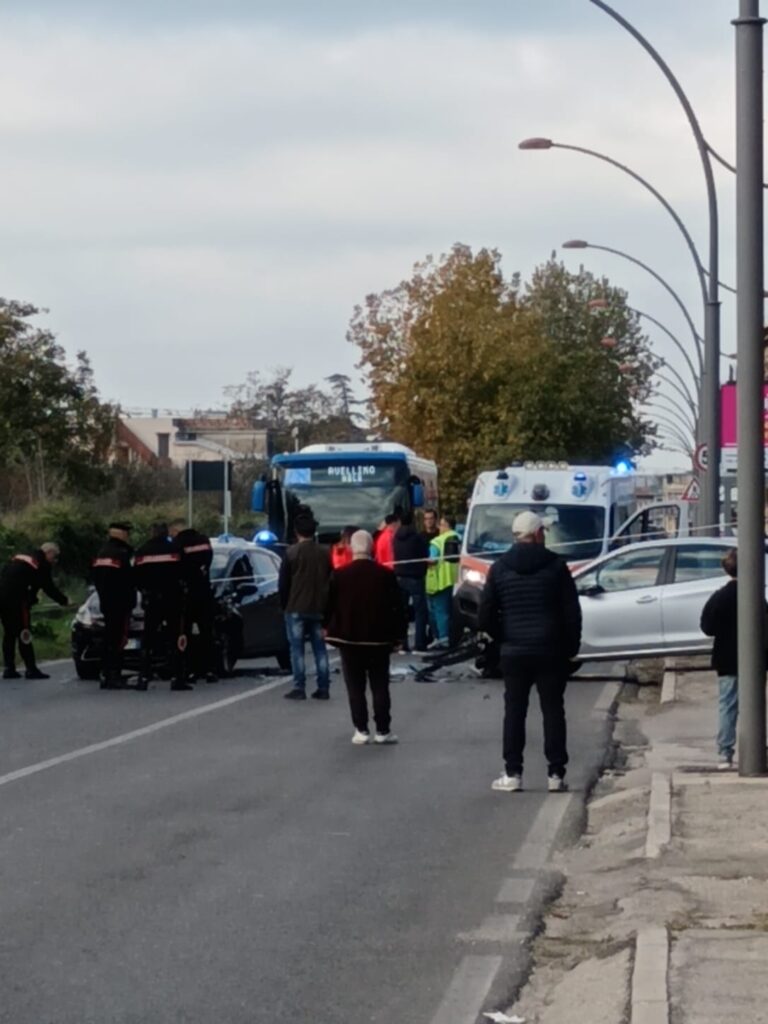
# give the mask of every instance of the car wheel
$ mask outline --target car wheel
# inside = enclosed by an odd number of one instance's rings
[[[288,671],[292,669],[291,657],[288,651],[277,653],[276,658],[280,669]]]
[[[241,646],[236,636],[230,630],[220,634],[218,646],[218,671],[220,676],[224,677],[233,675],[240,652]]]
[[[76,673],[79,679],[87,681],[95,681],[100,678],[101,668],[100,664],[90,661],[86,662],[76,656],[73,660]]]

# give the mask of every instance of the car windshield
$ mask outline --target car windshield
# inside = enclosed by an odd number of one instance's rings
[[[516,516],[522,511],[532,511],[544,518],[546,546],[570,561],[593,559],[602,553],[605,529],[605,509],[601,506],[502,504],[474,506],[467,528],[467,552],[471,554],[497,554],[506,550],[512,545],[512,525]]]
[[[214,580],[222,578],[225,573],[231,552],[230,550],[220,550],[218,551],[214,549],[210,572],[210,578]]]

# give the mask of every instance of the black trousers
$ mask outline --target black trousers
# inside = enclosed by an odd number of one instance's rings
[[[185,596],[184,605],[184,623],[186,634],[190,641],[190,655],[191,667],[196,675],[215,671],[216,663],[213,639],[213,629],[215,606],[210,587],[202,589],[190,589]],[[197,627],[198,637],[192,638],[192,627],[194,623]]]
[[[568,675],[568,664],[559,658],[525,657],[503,657],[501,662],[505,685],[505,705],[503,747],[503,754],[507,775],[522,774],[526,735],[526,720],[531,688],[536,685],[543,718],[544,748],[549,773],[563,777],[568,763],[566,723],[564,705],[564,696]]]
[[[175,679],[183,680],[183,654],[178,647],[178,641],[184,630],[182,604],[177,594],[142,592],[142,605],[144,612],[144,626],[142,642],[142,676],[146,679],[151,678],[155,661],[166,661],[171,676]]]
[[[30,629],[30,609],[25,603],[19,603],[0,608],[0,618],[3,628],[3,653],[5,668],[9,670],[15,670],[15,657],[17,643],[23,663],[28,671],[34,670],[36,666],[34,651],[31,641],[27,643],[22,641],[22,633]]]
[[[390,712],[391,706],[389,684],[390,648],[382,646],[361,646],[340,646],[342,669],[348,693],[352,721],[355,728],[363,732],[367,732],[369,715],[366,694],[366,685],[370,685],[373,707],[373,714],[377,733],[382,734],[389,734],[391,721]]]
[[[123,603],[101,599],[101,606],[104,618],[104,641],[103,674],[105,678],[111,680],[120,676],[122,668],[123,650],[127,637],[132,608],[126,608]]]

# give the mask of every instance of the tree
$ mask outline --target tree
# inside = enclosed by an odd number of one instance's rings
[[[32,326],[29,319],[40,312],[34,306],[0,298],[0,354],[3,370],[0,380],[0,471],[10,492],[19,474],[24,482],[27,501],[45,501],[69,489],[85,492],[98,491],[106,485],[108,457],[114,435],[116,408],[99,399],[90,364],[84,352],[78,352],[74,369],[67,365],[64,351],[57,343],[52,332]]]
[[[364,306],[355,308],[347,338],[360,349],[360,367],[370,391],[373,423],[380,431],[436,460],[441,474],[441,492],[447,507],[462,510],[467,489],[479,470],[523,459],[548,458],[603,461],[625,443],[639,451],[649,433],[635,411],[635,402],[644,395],[653,366],[624,294],[582,272],[575,276],[553,261],[536,271],[523,292],[518,277],[505,281],[498,251],[483,249],[475,255],[468,246],[455,245],[449,254],[417,264],[412,277],[395,288],[367,298]],[[589,312],[589,300],[607,298],[612,310],[611,330],[616,343],[609,347],[600,344],[605,326]]]
[[[354,397],[350,378],[342,374],[335,374],[325,379],[332,385],[329,392],[314,384],[294,389],[291,384],[292,369],[278,366],[267,378],[260,370],[249,373],[244,384],[227,388],[225,393],[231,402],[230,415],[244,417],[255,426],[271,429],[274,433],[274,444],[279,451],[293,448],[295,443],[305,444],[359,440],[364,434],[356,422],[361,416],[353,407],[362,403]]]

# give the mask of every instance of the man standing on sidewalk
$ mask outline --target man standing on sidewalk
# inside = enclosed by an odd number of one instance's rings
[[[306,700],[305,637],[309,638],[315,660],[318,686],[311,696],[317,700],[329,700],[330,674],[327,652],[323,638],[322,625],[327,606],[331,566],[329,550],[314,541],[317,525],[309,509],[298,512],[293,523],[298,542],[288,548],[280,568],[279,589],[281,605],[285,614],[286,631],[289,642],[294,681],[293,689],[285,694],[286,699]]]
[[[567,756],[564,695],[568,674],[568,661],[578,653],[581,636],[581,611],[575,584],[565,561],[544,546],[544,523],[536,513],[527,510],[516,517],[513,524],[514,546],[492,566],[483,590],[478,620],[479,628],[500,642],[502,670],[505,682],[504,751],[505,772],[492,784],[493,790],[511,792],[522,790],[523,759],[527,710],[531,687],[537,687],[543,717],[545,754],[548,764],[548,789],[553,792],[564,791]]]
[[[348,690],[351,715],[355,730],[351,743],[363,746],[370,741],[366,687],[370,685],[376,730],[374,744],[394,744],[398,739],[390,730],[389,668],[391,651],[400,641],[404,628],[404,610],[397,581],[393,573],[372,560],[373,539],[369,533],[361,530],[354,533],[351,538],[352,564],[336,572],[331,579],[327,621],[327,641],[339,648],[345,682]]]

